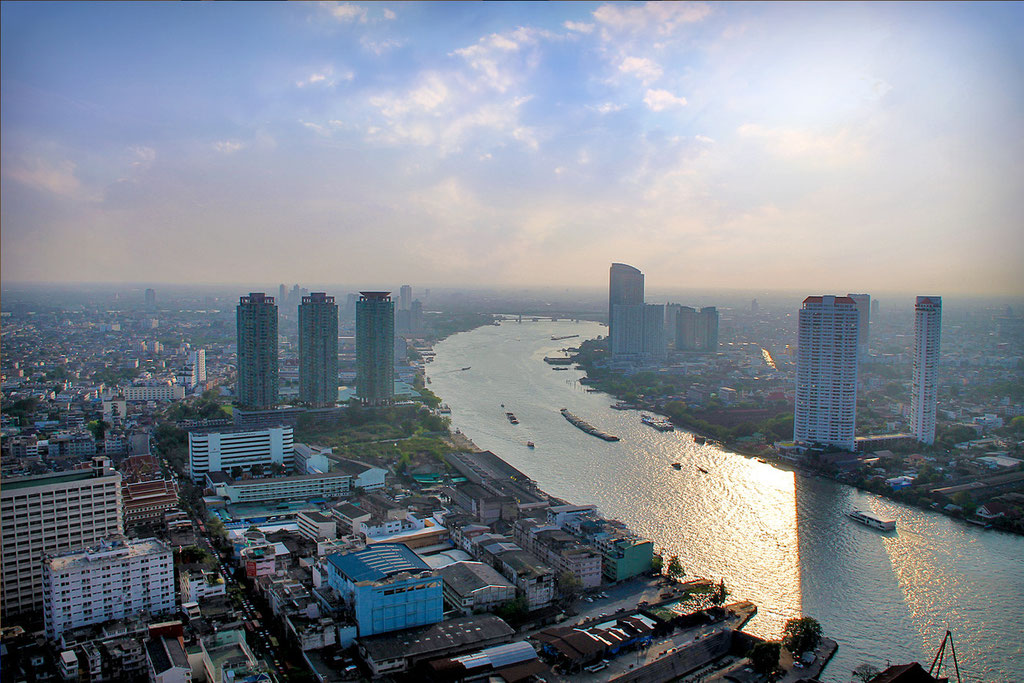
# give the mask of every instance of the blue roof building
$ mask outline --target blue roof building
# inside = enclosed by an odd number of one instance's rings
[[[440,622],[443,617],[443,583],[441,577],[413,551],[401,544],[374,544],[361,550],[330,555],[327,559],[328,585],[339,593],[353,611],[360,637],[421,626]]]

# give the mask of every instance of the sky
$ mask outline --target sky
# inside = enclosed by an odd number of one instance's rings
[[[615,260],[644,270],[648,287],[999,294],[1024,294],[1024,3],[885,3],[25,3],[0,5],[0,269],[4,282],[357,282],[372,286],[601,286]]]

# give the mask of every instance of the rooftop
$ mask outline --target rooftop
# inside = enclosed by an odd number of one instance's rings
[[[82,567],[96,563],[104,563],[112,561],[123,561],[130,558],[165,553],[170,555],[171,550],[165,543],[155,538],[137,540],[109,540],[85,549],[71,551],[47,557],[47,563],[52,571],[67,571],[77,567]]]
[[[430,571],[430,567],[415,553],[403,544],[374,544],[362,550],[346,553],[339,553],[328,556],[328,560],[340,572],[353,582],[372,581],[380,581],[400,572],[411,572]]]
[[[378,661],[403,657],[417,657],[436,652],[453,651],[471,647],[479,643],[503,639],[511,639],[515,632],[510,626],[497,616],[491,615],[479,615],[448,620],[430,626],[360,639],[360,644],[371,659]]]

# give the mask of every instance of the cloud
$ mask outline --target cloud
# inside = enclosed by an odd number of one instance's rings
[[[150,147],[142,146],[132,146],[128,148],[133,158],[131,162],[131,167],[142,170],[150,167],[156,158],[156,150]]]
[[[392,9],[385,8],[383,11],[383,18],[386,20],[393,20],[396,18],[396,14]]]
[[[752,123],[740,125],[736,132],[740,137],[757,142],[763,146],[765,150],[777,157],[798,160],[807,160],[826,165],[843,165],[861,159],[866,154],[866,144],[863,138],[852,133],[847,128],[842,128],[832,133],[825,133],[804,129],[782,127],[774,128]]]
[[[26,186],[51,193],[63,197],[75,199],[90,199],[82,184],[76,175],[76,164],[69,160],[64,160],[52,162],[39,158],[34,158],[4,169],[4,175]]]
[[[568,30],[586,34],[592,33],[595,29],[595,25],[591,23],[569,21],[565,21],[563,25]]]
[[[673,34],[680,26],[701,21],[711,13],[710,6],[702,2],[648,2],[641,5],[610,3],[602,5],[593,12],[594,19],[602,26],[604,38],[609,38],[611,33],[653,33],[664,36]]]
[[[620,63],[619,68],[620,72],[632,75],[640,79],[644,85],[648,85],[652,82],[660,78],[663,72],[661,67],[649,58],[633,57],[627,57]]]
[[[688,103],[685,98],[680,96],[675,95],[666,90],[658,89],[647,89],[643,102],[653,111],[659,112],[671,107],[684,106]]]
[[[353,22],[366,23],[368,14],[367,8],[362,6],[350,3],[334,3],[328,2],[323,4],[334,18],[343,23],[349,23]]]
[[[403,45],[404,41],[396,39],[387,39],[376,41],[364,36],[360,41],[361,46],[368,51],[379,56],[393,49]]]
[[[625,108],[625,105],[617,103],[606,102],[598,105],[591,105],[590,108],[602,114],[605,114],[620,111]]]
[[[338,81],[352,81],[354,78],[354,73],[347,70],[336,74],[333,67],[329,66],[311,74],[305,78],[296,81],[296,87],[303,88],[313,85],[321,84],[327,87],[333,87]]]
[[[215,142],[213,146],[214,150],[223,154],[232,154],[244,148],[246,145],[242,142],[234,140],[224,140]]]
[[[532,28],[521,27],[503,34],[494,33],[480,38],[476,44],[454,50],[451,54],[462,57],[470,67],[480,75],[477,85],[505,92],[523,78],[524,72],[536,66],[539,59],[534,52],[524,55],[523,48],[536,46],[541,38],[552,38],[551,32]]]

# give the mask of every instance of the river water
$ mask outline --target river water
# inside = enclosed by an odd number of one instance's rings
[[[622,520],[669,555],[678,554],[688,575],[724,579],[732,598],[753,600],[760,612],[747,628],[759,636],[778,637],[787,618],[812,615],[841,646],[822,679],[846,683],[853,668],[864,662],[878,667],[918,660],[928,669],[947,627],[952,630],[964,681],[1024,681],[1024,538],[963,525],[944,516],[904,506],[824,479],[808,477],[711,446],[700,446],[685,430],[662,433],[640,423],[639,412],[610,410],[614,399],[603,393],[589,393],[578,381],[584,374],[579,370],[554,371],[542,358],[601,334],[605,328],[589,322],[506,322],[451,336],[436,346],[436,359],[427,367],[432,389],[452,408],[452,425],[533,478],[544,491],[571,502],[596,504],[604,515]],[[848,520],[844,513],[860,508],[897,519],[898,532],[886,535]],[[562,407],[623,440],[606,443],[573,427],[558,413]],[[503,413],[513,410],[521,424],[511,425]],[[552,342],[551,336],[574,335],[581,337]]]

